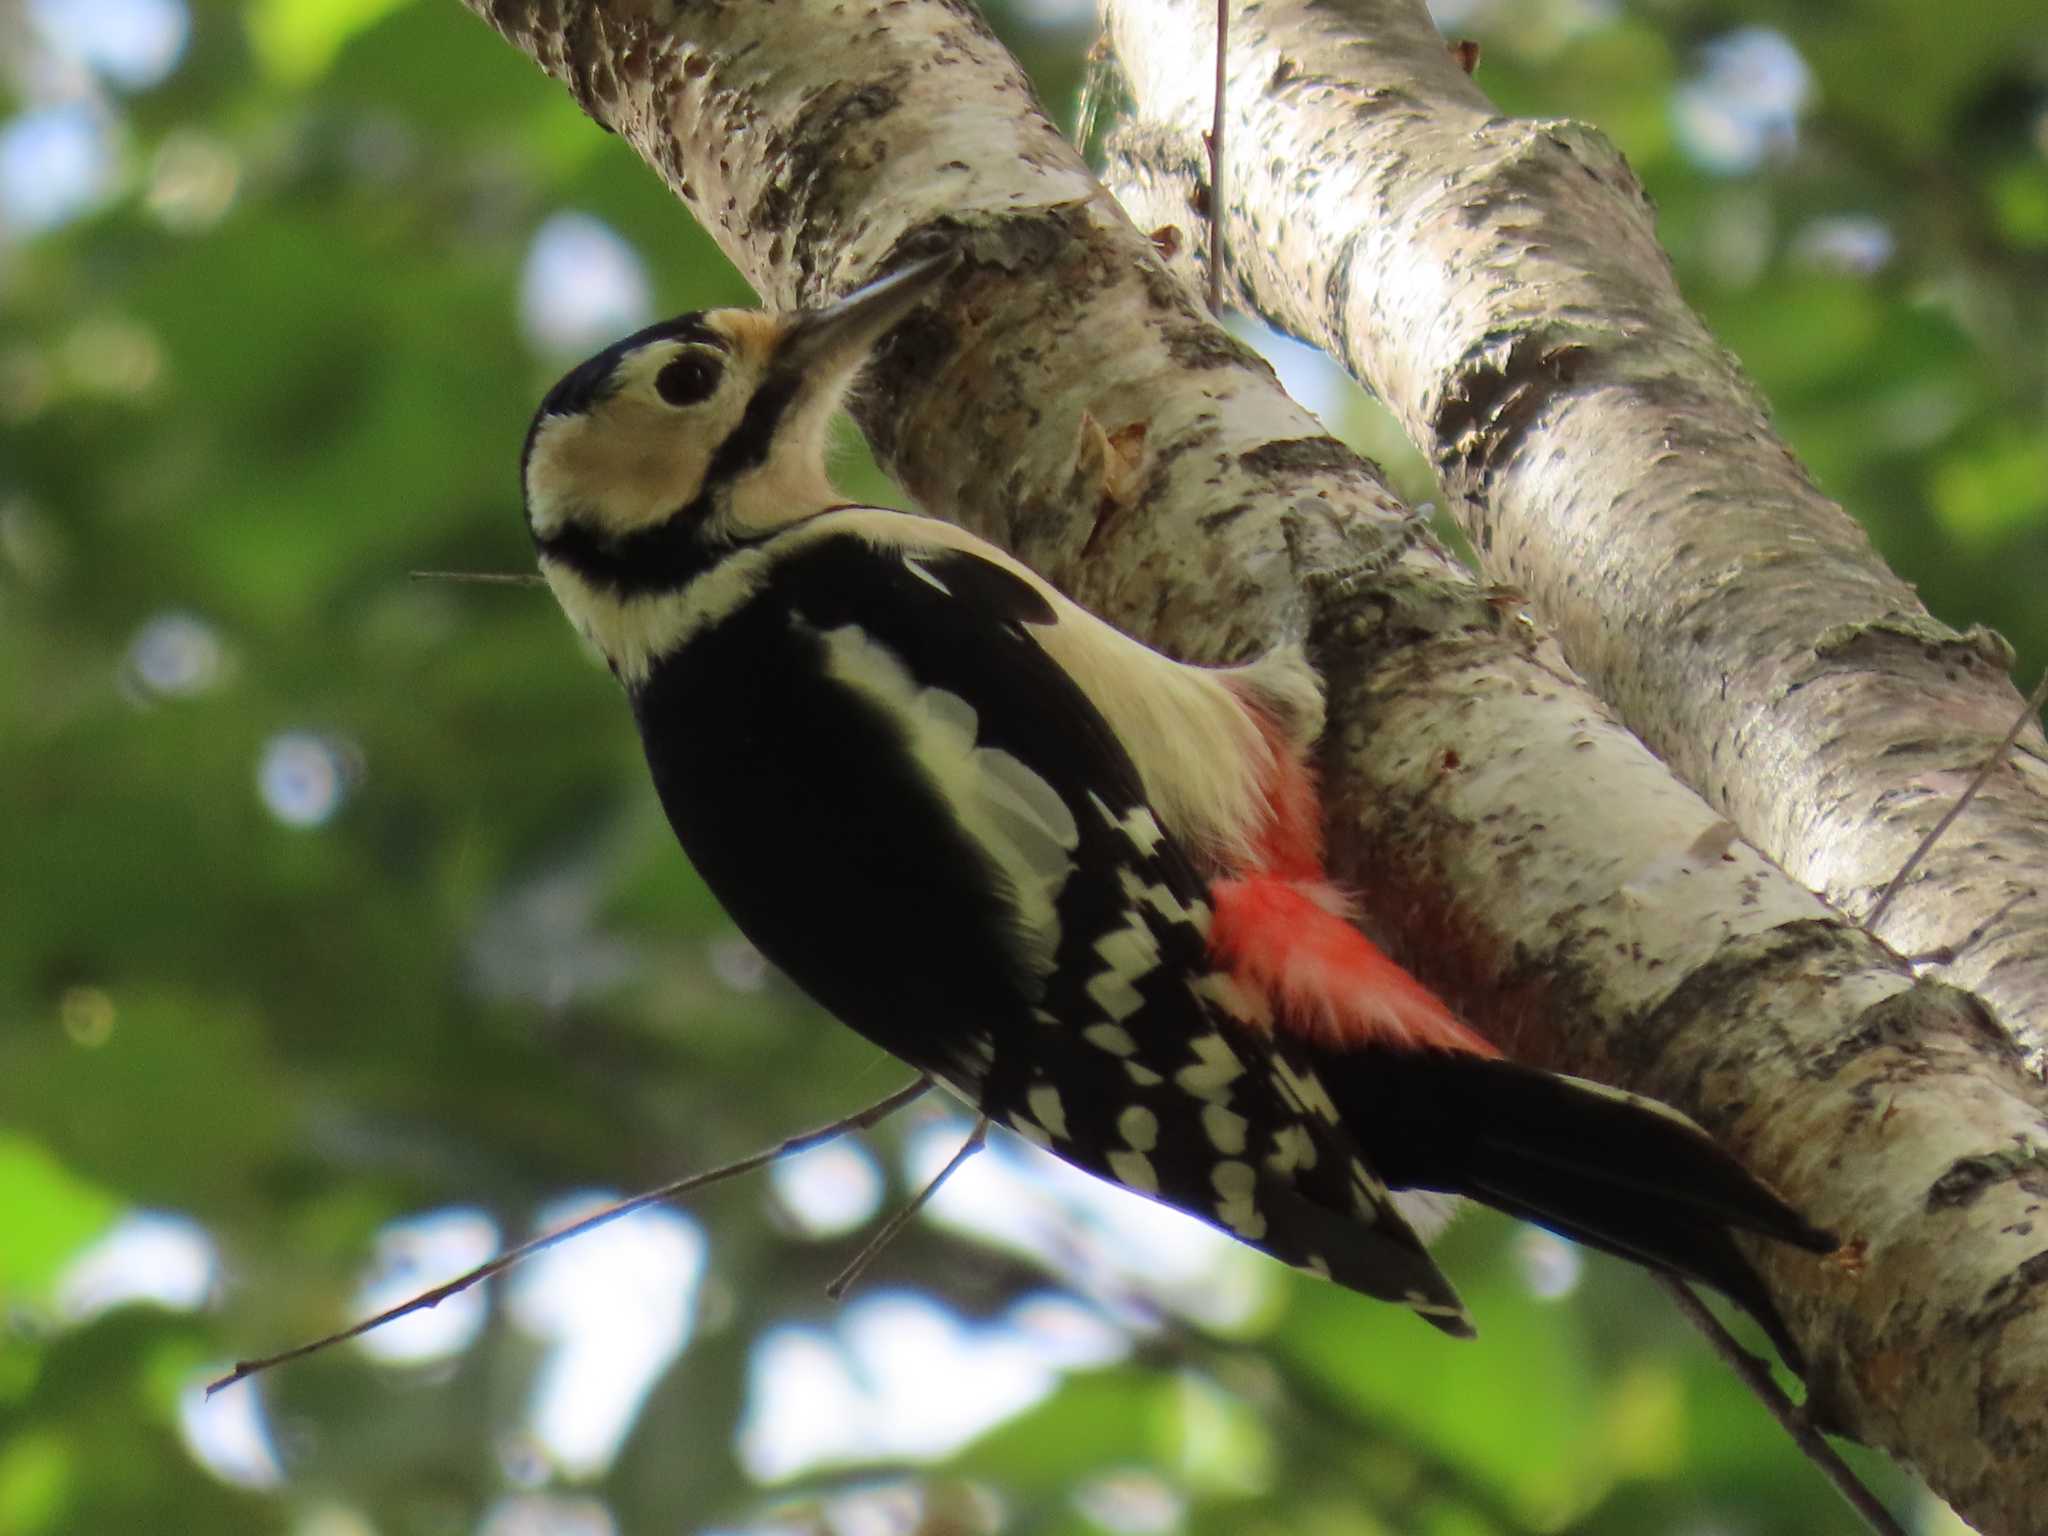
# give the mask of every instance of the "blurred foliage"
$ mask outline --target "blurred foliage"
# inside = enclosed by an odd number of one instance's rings
[[[365,1274],[394,1220],[459,1206],[516,1238],[566,1193],[647,1186],[878,1098],[902,1074],[748,964],[668,840],[615,692],[533,591],[412,580],[414,569],[530,570],[513,467],[531,405],[568,359],[530,341],[518,298],[537,230],[564,210],[599,220],[643,257],[654,311],[745,300],[746,288],[631,155],[451,0],[196,0],[176,67],[147,87],[118,86],[63,58],[24,14],[0,17],[9,126],[62,98],[87,101],[115,157],[107,195],[83,217],[0,235],[0,1038],[0,1532],[569,1533],[730,1530],[927,1531],[1431,1533],[1849,1530],[1847,1515],[1637,1275],[1595,1259],[1568,1299],[1538,1298],[1525,1242],[1505,1223],[1469,1218],[1443,1248],[1486,1336],[1457,1347],[1392,1310],[1253,1264],[1255,1304],[1230,1317],[1152,1296],[1122,1222],[1020,1251],[920,1224],[883,1256],[863,1293],[928,1296],[984,1343],[1056,1287],[1082,1295],[1112,1342],[1065,1371],[1052,1393],[928,1466],[913,1452],[759,1487],[737,1441],[764,1338],[835,1347],[856,1325],[821,1295],[859,1233],[818,1239],[757,1180],[696,1204],[710,1252],[688,1346],[652,1386],[618,1449],[581,1464],[534,1426],[553,1345],[500,1291],[474,1340],[409,1366],[344,1349],[201,1405],[195,1384],[233,1358],[296,1342],[358,1314]],[[2048,19],[1890,0],[1502,0],[1443,7],[1447,31],[1482,41],[1482,82],[1507,111],[1587,117],[1617,138],[1654,194],[1685,289],[1758,378],[1796,448],[1944,619],[2006,632],[2030,678],[2048,657]],[[1761,27],[1797,51],[1810,88],[1746,164],[1703,164],[1698,89],[1732,38]],[[1088,33],[1042,1],[998,17],[1057,111],[1070,116]],[[153,1212],[213,1266],[181,1290],[162,1251],[101,1245]],[[1417,500],[1432,488],[1380,416],[1331,394],[1340,429],[1387,455]],[[893,1200],[908,1192],[901,1154],[928,1112],[877,1133]],[[924,1381],[926,1401],[972,1394],[968,1374]],[[1095,1249],[1121,1256],[1120,1282],[1076,1258]],[[38,0],[39,22],[89,0]]]

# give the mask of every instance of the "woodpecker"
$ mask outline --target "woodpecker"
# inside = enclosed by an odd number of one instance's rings
[[[1323,725],[1320,684],[1297,646],[1233,668],[1201,668],[1165,657],[1085,611],[1012,556],[946,521],[846,502],[825,473],[825,429],[882,337],[941,287],[958,262],[947,256],[911,265],[826,308],[785,316],[731,309],[687,314],[629,335],[569,372],[544,398],[523,443],[523,499],[541,570],[566,614],[623,683],[666,817],[702,879],[760,951],[833,1015],[1015,1133],[1089,1172],[1193,1214],[1280,1260],[1409,1308],[1447,1334],[1470,1336],[1472,1321],[1410,1220],[1433,1197],[1466,1195],[1585,1243],[1720,1289],[1756,1317],[1791,1364],[1797,1348],[1732,1233],[1743,1230],[1820,1253],[1835,1246],[1686,1118],[1653,1100],[1511,1062],[1366,938],[1324,869],[1320,805],[1308,754]]]

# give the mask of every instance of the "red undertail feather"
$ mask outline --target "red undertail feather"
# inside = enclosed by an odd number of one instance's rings
[[[1329,1049],[1385,1046],[1413,1050],[1434,1048],[1496,1058],[1501,1053],[1351,924],[1349,903],[1324,873],[1320,797],[1312,774],[1260,709],[1248,705],[1268,740],[1270,769],[1265,790],[1268,820],[1254,841],[1254,866],[1212,884],[1211,952],[1240,983],[1272,1002],[1276,1024]]]
[[[1213,883],[1210,949],[1238,982],[1273,1002],[1278,1026],[1298,1032],[1319,1046],[1334,1049],[1380,1046],[1411,1050],[1434,1049],[1496,1057],[1501,1053],[1347,921],[1340,894],[1325,881],[1292,881],[1254,874]]]

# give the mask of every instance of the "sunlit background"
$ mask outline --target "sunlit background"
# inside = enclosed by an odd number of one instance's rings
[[[750,1151],[879,1097],[905,1075],[806,1007],[724,923],[668,843],[611,686],[531,592],[414,579],[412,571],[528,569],[513,467],[531,402],[569,361],[658,315],[747,293],[638,163],[452,0],[17,0],[0,6],[0,1286],[0,1534],[287,1531],[291,1536],[954,1533],[1808,1532],[1850,1529],[1846,1514],[1638,1277],[1539,1232],[1469,1218],[1441,1250],[1482,1324],[1475,1346],[1279,1270],[1206,1228],[1085,1179],[999,1134],[836,1306],[823,1285],[961,1145],[967,1120],[933,1103],[677,1209],[641,1211],[333,1353],[207,1398],[203,1384],[238,1357],[286,1346],[398,1301],[626,1191]],[[2048,23],[1885,0],[1836,5],[1445,0],[1440,24],[1483,43],[1482,83],[1511,111],[1585,116],[1616,136],[1657,198],[1683,282],[1773,397],[1783,429],[1945,619],[2003,629],[2031,674],[2048,660]],[[1245,323],[1292,391],[1427,503],[1427,467],[1320,355]],[[1085,2],[1018,0],[993,15],[1069,122],[1091,31]],[[1932,1534],[1948,1517],[1880,1465],[1872,1474]]]

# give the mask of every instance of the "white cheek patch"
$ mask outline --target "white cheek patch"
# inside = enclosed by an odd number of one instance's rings
[[[526,468],[526,500],[535,533],[545,537],[574,522],[600,538],[618,538],[648,529],[694,501],[701,490],[714,448],[736,422],[741,401],[728,400],[684,414],[643,398],[648,387],[637,375],[646,365],[637,359],[627,362],[618,391],[583,414],[546,417],[537,430]]]
[[[562,561],[542,557],[541,569],[570,623],[614,665],[622,681],[631,687],[644,681],[656,660],[681,648],[694,636],[719,622],[753,597],[767,577],[770,561],[765,550],[749,549],[733,553],[679,594],[659,592],[624,596],[591,582]]]
[[[1071,810],[1050,784],[1012,753],[977,745],[978,715],[972,705],[954,693],[919,685],[893,650],[856,625],[820,632],[829,676],[874,703],[902,729],[906,746],[1009,896],[1022,958],[1034,976],[1045,977],[1052,973],[1061,931],[1055,902],[1073,872],[1079,833]]]

